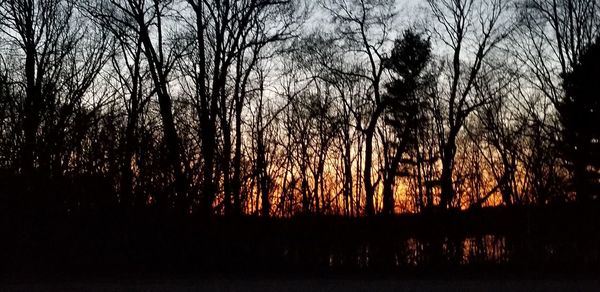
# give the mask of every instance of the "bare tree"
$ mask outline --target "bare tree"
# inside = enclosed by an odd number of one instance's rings
[[[189,180],[185,174],[183,161],[186,161],[180,148],[180,143],[173,114],[173,102],[169,85],[173,68],[185,49],[185,44],[180,44],[176,35],[168,33],[165,22],[169,21],[170,16],[168,14],[173,5],[172,1],[163,1],[129,0],[121,1],[116,0],[101,2],[91,2],[86,7],[87,11],[104,26],[109,28],[117,38],[126,39],[133,33],[141,42],[150,77],[154,85],[154,91],[158,100],[163,132],[163,139],[166,146],[167,157],[170,162],[174,177],[174,197],[177,207],[181,210],[187,210],[190,205],[188,191]],[[169,199],[166,195],[156,199],[158,204],[163,209],[169,207]],[[166,46],[167,42],[171,46]]]
[[[147,106],[154,91],[149,89],[145,84],[150,81],[147,69],[142,63],[143,59],[142,44],[138,36],[137,40],[133,40],[129,41],[125,38],[118,38],[118,53],[113,56],[111,60],[113,70],[109,71],[114,74],[115,89],[122,100],[127,117],[124,134],[121,145],[121,151],[122,155],[120,168],[121,178],[119,183],[120,201],[124,206],[141,205],[145,203],[141,194],[134,199],[133,194],[134,166],[132,163],[135,158],[135,150],[138,146],[139,127],[140,120],[144,110]]]
[[[23,105],[23,133],[24,139],[20,155],[22,173],[30,175],[38,166],[50,170],[49,157],[40,152],[41,149],[47,149],[62,142],[48,141],[47,147],[39,148],[38,133],[43,123],[51,124],[56,122],[54,129],[63,129],[67,120],[71,117],[75,108],[80,102],[106,60],[107,39],[102,34],[96,34],[93,27],[89,25],[74,26],[74,22],[79,20],[74,16],[76,9],[73,2],[56,0],[40,1],[3,1],[0,6],[0,26],[4,39],[17,48],[25,59],[22,69],[24,98]],[[85,41],[99,35],[93,47],[83,47],[90,44]],[[78,57],[88,57],[88,62],[84,63],[78,62]],[[66,88],[67,91],[59,92],[60,88]],[[59,112],[59,116],[47,115]]]
[[[239,195],[241,186],[242,136],[242,114],[250,84],[249,78],[261,56],[261,51],[268,45],[290,38],[301,22],[303,10],[299,1],[200,1],[188,0],[193,12],[195,34],[193,56],[189,72],[195,86],[193,98],[200,125],[199,133],[203,160],[202,212],[208,212],[219,188],[220,176],[223,180],[223,204],[226,214],[239,214],[241,205]],[[215,152],[217,139],[222,141],[222,150],[219,154]]]
[[[448,82],[447,87],[441,92],[442,96],[433,97],[440,100],[437,106],[444,106],[438,112],[445,113],[444,121],[439,130],[439,142],[442,164],[442,171],[440,179],[441,191],[440,205],[446,208],[451,207],[455,198],[453,179],[457,146],[457,138],[468,116],[475,110],[489,101],[487,97],[478,95],[474,90],[478,78],[490,54],[497,46],[503,40],[507,37],[510,30],[507,21],[507,17],[509,1],[491,0],[461,0],[457,1],[443,0],[427,0],[437,24],[433,32],[450,52],[448,73],[445,78]]]
[[[365,213],[369,216],[375,215],[375,207],[373,199],[375,194],[375,188],[372,181],[373,155],[373,141],[379,119],[385,109],[385,105],[382,99],[381,85],[384,68],[382,63],[384,46],[389,42],[389,37],[395,17],[394,2],[387,0],[360,0],[356,1],[327,1],[324,6],[338,26],[335,33],[339,34],[342,48],[349,52],[348,57],[355,56],[364,64],[364,73],[348,72],[338,72],[353,75],[366,79],[370,84],[369,96],[365,97],[371,108],[370,115],[363,130],[365,135],[364,181],[365,195]]]

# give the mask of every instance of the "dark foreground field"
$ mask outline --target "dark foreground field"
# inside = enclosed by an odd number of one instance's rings
[[[0,243],[0,291],[369,291],[374,290],[399,291],[463,291],[484,289],[490,291],[599,291],[600,267],[600,208],[596,205],[562,205],[539,208],[498,208],[473,210],[466,212],[434,212],[429,214],[368,218],[316,217],[300,217],[285,219],[267,219],[256,217],[224,218],[206,218],[160,214],[150,210],[87,210],[83,212],[55,213],[43,211],[4,210],[1,216],[2,239]]]
[[[427,280],[353,279],[246,279],[214,278],[212,279],[164,279],[110,280],[106,279],[86,280],[51,280],[31,282],[24,282],[10,281],[0,286],[0,291],[20,292],[55,291],[67,292],[76,291],[102,292],[107,291],[115,292],[126,291],[145,291],[152,292],[173,291],[177,292],[198,291],[216,292],[225,291],[301,291],[343,291],[347,292],[362,291],[518,291],[598,291],[600,287],[600,281],[596,280],[517,280],[513,279],[503,280],[498,279],[490,280],[449,280],[431,279]]]

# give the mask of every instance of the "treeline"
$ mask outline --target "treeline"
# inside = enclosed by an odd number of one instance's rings
[[[572,201],[591,202],[600,196],[600,97],[597,89],[600,73],[600,0],[426,0],[412,4],[386,0],[317,1],[223,0],[8,0],[0,2],[0,192],[5,206],[12,204],[53,206],[62,211],[91,210],[106,207],[147,208],[176,213],[279,216],[308,214],[356,216],[502,205],[542,205]]]

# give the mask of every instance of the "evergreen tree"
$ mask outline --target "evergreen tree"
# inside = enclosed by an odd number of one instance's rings
[[[600,39],[587,49],[571,72],[565,74],[563,86],[566,94],[558,108],[560,114],[563,127],[562,135],[564,144],[564,153],[573,176],[573,185],[578,201],[587,201],[598,198],[600,194],[600,94],[598,88],[600,72]]]

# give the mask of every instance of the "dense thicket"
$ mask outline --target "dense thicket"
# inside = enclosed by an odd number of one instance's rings
[[[544,205],[558,202],[598,200],[600,193],[600,97],[597,88],[599,62],[600,2],[596,0],[431,0],[411,3],[389,0],[313,1],[227,0],[7,0],[0,2],[0,188],[3,202],[26,208],[37,205],[60,213],[109,207],[148,208],[180,214],[290,216],[296,214],[332,214],[355,216],[501,205]]]

